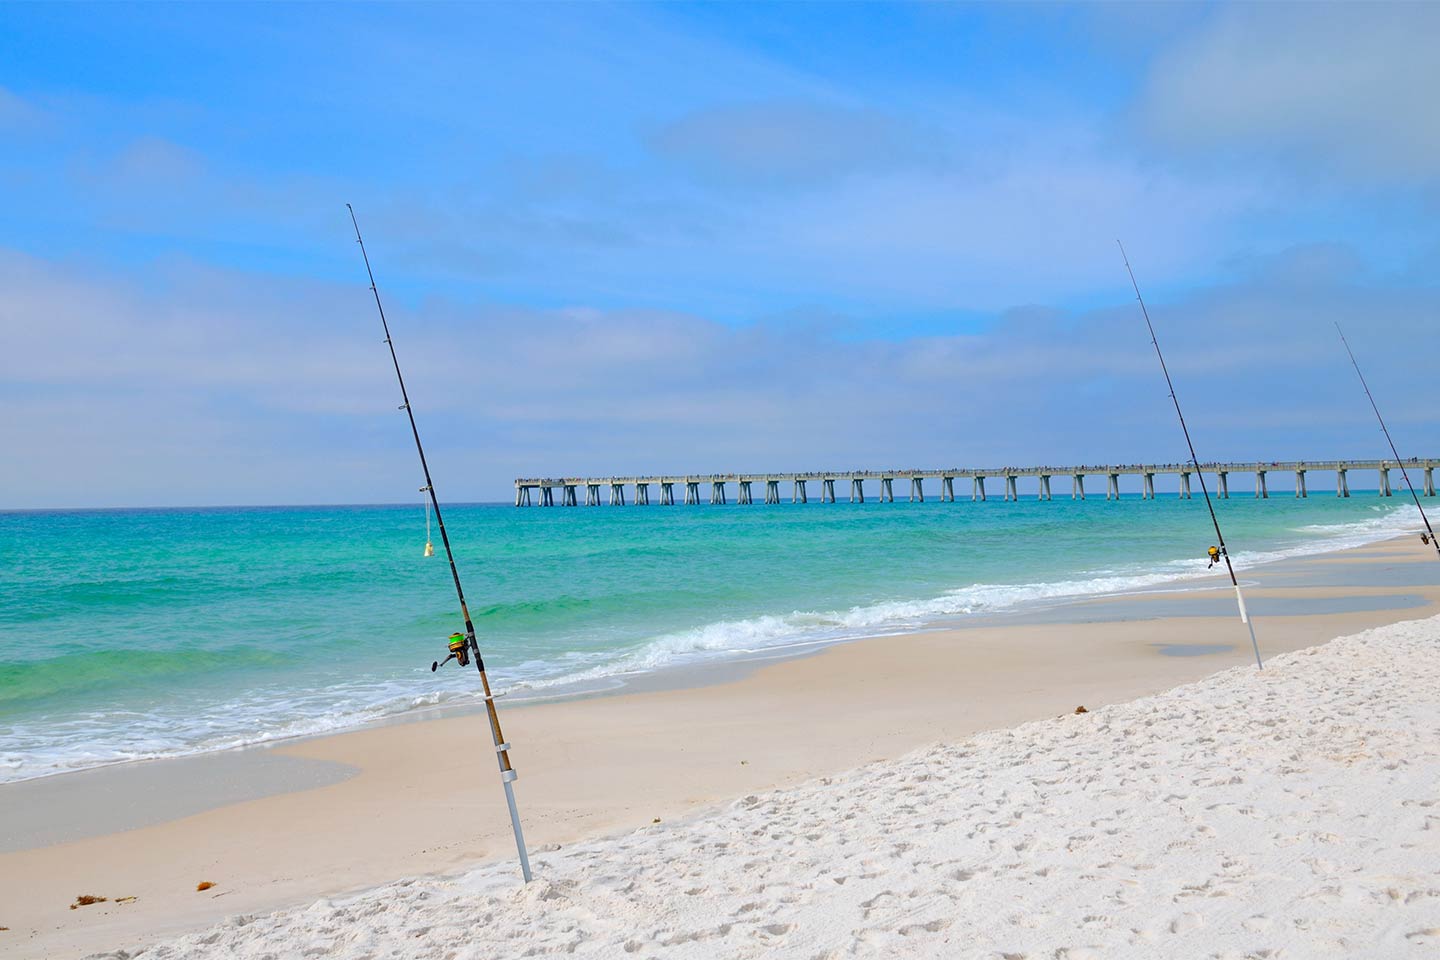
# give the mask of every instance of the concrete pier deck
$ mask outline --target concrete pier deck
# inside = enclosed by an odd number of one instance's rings
[[[1269,498],[1269,474],[1294,475],[1294,497],[1308,497],[1307,475],[1316,472],[1333,474],[1337,497],[1350,497],[1349,472],[1374,472],[1379,496],[1392,496],[1390,471],[1403,468],[1426,498],[1435,496],[1434,470],[1440,459],[1413,458],[1406,460],[1337,460],[1246,462],[1107,464],[982,468],[963,468],[653,475],[593,477],[519,478],[515,480],[515,506],[572,506],[585,505],[673,505],[677,502],[699,504],[754,504],[758,491],[764,503],[836,502],[837,482],[849,502],[865,503],[869,481],[870,498],[893,503],[897,480],[904,500],[923,502],[926,498],[926,480],[936,483],[929,490],[942,501],[955,501],[955,480],[970,481],[970,500],[987,500],[986,478],[1002,486],[991,490],[1006,500],[1019,500],[1021,478],[1035,479],[1035,496],[1041,500],[1052,500],[1052,478],[1069,479],[1071,499],[1086,499],[1085,478],[1104,477],[1106,499],[1119,499],[1121,476],[1141,476],[1141,497],[1154,500],[1156,475],[1178,476],[1180,497],[1187,500],[1193,496],[1192,479],[1213,478],[1207,487],[1217,498],[1230,498],[1230,474],[1254,475],[1253,496]]]

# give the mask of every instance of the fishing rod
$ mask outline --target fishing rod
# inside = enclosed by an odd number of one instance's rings
[[[1400,468],[1406,484],[1425,525],[1428,536],[1428,542],[1434,546],[1440,556],[1440,541],[1438,541],[1408,476],[1408,472],[1400,458],[1395,445],[1371,392],[1359,367],[1355,356],[1337,320],[1335,326],[1345,347],[1366,395],[1370,402],[1397,464]]]
[[[432,673],[453,658],[461,668],[468,665],[472,656],[482,684],[485,704],[523,877],[528,884],[532,875],[513,789],[513,782],[518,778],[507,753],[511,745],[504,740],[495,703],[496,695],[492,693],[449,539],[446,530],[411,405],[377,287],[353,208],[346,203],[364,260],[370,284],[392,359],[403,402],[399,409],[406,411],[424,475],[425,487],[445,551],[464,622],[465,635],[452,634],[449,644],[449,654],[444,661],[432,662]]]
[[[1122,243],[1117,240],[1124,261],[1146,323],[1169,390],[1169,396],[1173,403],[1190,452],[1190,462],[1195,468],[1218,542],[1218,554],[1223,560],[1235,591],[1241,620],[1248,628],[1258,668],[1264,669],[1252,621],[1248,613],[1242,591],[1237,579],[1204,478],[1181,408],[1150,317]],[[1211,548],[1213,566],[1216,548]]]

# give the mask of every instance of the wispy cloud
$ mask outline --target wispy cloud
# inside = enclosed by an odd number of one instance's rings
[[[700,176],[721,182],[806,189],[820,186],[848,174],[889,170],[935,156],[939,146],[920,130],[894,116],[872,109],[844,108],[803,101],[774,101],[711,107],[690,114],[656,130],[649,141],[661,155],[682,164]]]
[[[1379,177],[1434,183],[1440,176],[1440,104],[1432,93],[1440,87],[1440,59],[1435,55],[1436,37],[1440,35],[1440,6],[1418,3],[1228,5],[1155,60],[1137,108],[1143,128],[1161,143],[1176,149],[1271,155],[1299,168],[1365,179]]]
[[[905,464],[1171,458],[1181,455],[1146,335],[1132,305],[1085,312],[1045,309],[1011,310],[983,334],[847,341],[781,324],[737,328],[690,313],[581,309],[535,310],[434,300],[419,308],[395,307],[391,316],[421,422],[453,497],[503,499],[514,475]],[[293,499],[403,500],[413,480],[388,363],[363,284],[257,283],[254,277],[175,263],[160,284],[43,266],[11,254],[0,260],[0,308],[16,335],[0,362],[0,381],[21,414],[0,424],[0,443],[26,454],[0,481],[0,504],[73,504],[85,489],[107,502],[152,503]],[[1413,349],[1440,310],[1440,290],[1400,291],[1368,271],[1333,272],[1345,250],[1296,250],[1223,287],[1151,303],[1195,430],[1210,456],[1273,457],[1362,454],[1374,445],[1373,428],[1329,322],[1347,322],[1407,450],[1429,451],[1440,445],[1435,419],[1407,402],[1426,375],[1427,358]],[[75,473],[79,463],[103,464],[103,474]]]

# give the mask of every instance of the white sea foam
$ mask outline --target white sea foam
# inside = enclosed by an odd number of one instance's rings
[[[1084,578],[1014,584],[970,584],[928,599],[886,601],[831,611],[803,611],[716,622],[656,637],[630,650],[582,670],[532,677],[517,677],[512,687],[518,691],[541,691],[640,674],[717,659],[781,653],[789,649],[937,626],[968,615],[1003,613],[1041,604],[1109,595],[1122,595],[1167,585],[1214,579],[1218,575],[1202,559],[1171,561],[1142,571],[1106,570]],[[1375,517],[1349,523],[1310,525],[1296,529],[1308,539],[1275,550],[1238,552],[1231,557],[1238,571],[1297,557],[1354,548],[1420,530],[1420,514],[1413,506],[1375,507]],[[1191,589],[1209,588],[1209,582]]]

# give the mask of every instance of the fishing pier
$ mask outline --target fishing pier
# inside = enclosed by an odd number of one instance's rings
[[[1120,500],[1120,477],[1140,477],[1142,499],[1155,499],[1155,476],[1178,476],[1180,499],[1192,498],[1192,479],[1200,472],[1214,476],[1213,493],[1222,500],[1230,497],[1230,474],[1254,476],[1254,497],[1269,498],[1268,474],[1292,474],[1294,497],[1308,497],[1307,474],[1317,472],[1334,474],[1337,497],[1350,497],[1349,472],[1375,473],[1380,497],[1392,496],[1390,471],[1402,468],[1423,478],[1423,496],[1435,497],[1434,470],[1440,459],[1407,459],[1204,463],[1198,468],[1188,463],[1148,464],[882,470],[542,478],[515,479],[515,506],[641,505],[658,504],[722,504],[733,503],[777,503],[837,502],[837,485],[850,503],[866,503],[868,481],[871,499],[894,503],[896,482],[908,502],[926,501],[926,482],[942,502],[956,501],[955,481],[968,482],[971,501],[987,501],[986,480],[1003,486],[1003,500],[1020,500],[1021,479],[1033,479],[1036,500],[1052,500],[1052,479],[1069,480],[1071,499],[1084,500],[1086,477],[1105,477],[1105,499]]]

